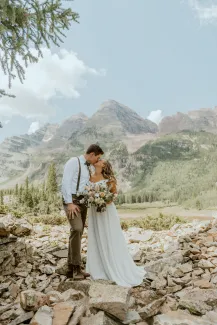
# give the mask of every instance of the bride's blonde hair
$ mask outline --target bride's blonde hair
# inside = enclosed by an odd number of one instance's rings
[[[116,185],[117,181],[115,177],[113,169],[111,164],[108,160],[104,160],[104,165],[102,169],[102,174],[104,178],[109,180],[111,182],[115,182]]]

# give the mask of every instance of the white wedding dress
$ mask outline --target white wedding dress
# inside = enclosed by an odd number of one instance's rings
[[[91,274],[91,278],[95,280],[100,279],[111,280],[115,282],[116,284],[127,287],[139,286],[143,281],[145,274],[144,267],[140,267],[135,264],[128,250],[126,242],[120,224],[120,220],[114,203],[110,203],[107,207],[106,211],[101,213],[97,212],[95,207],[91,206],[88,210],[88,237],[87,258],[86,271]],[[101,182],[106,182],[106,180],[102,180]]]

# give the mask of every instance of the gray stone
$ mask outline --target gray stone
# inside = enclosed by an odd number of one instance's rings
[[[159,276],[158,278],[151,283],[151,288],[158,290],[161,290],[165,288],[167,284],[167,282],[165,278]]]
[[[207,321],[199,317],[193,316],[183,311],[171,311],[166,314],[158,315],[154,317],[154,320],[153,325],[215,325],[214,323]]]
[[[101,311],[96,314],[97,315],[92,315],[89,317],[85,317],[81,318],[80,323],[80,325],[116,325],[120,324],[118,323],[109,317],[102,311]]]
[[[71,300],[76,301],[84,298],[85,296],[85,295],[82,291],[78,291],[74,289],[68,289],[68,290],[62,293],[62,298],[63,296],[64,301],[67,301]]]
[[[132,325],[130,324],[135,324],[139,322],[141,319],[141,318],[138,312],[134,310],[129,310],[127,313],[125,320],[123,322],[123,324],[129,325],[128,324]]]
[[[213,264],[208,260],[203,259],[199,261],[198,266],[199,267],[203,269],[206,269],[213,268],[216,266]]]
[[[33,311],[29,312],[28,312],[21,315],[15,319],[9,324],[7,325],[18,325],[22,323],[31,319],[32,319],[32,318],[34,315]]]
[[[88,308],[88,302],[89,298],[85,297],[87,298],[84,298],[82,302],[77,306],[73,314],[73,315],[69,321],[67,325],[75,325],[79,324],[81,319],[85,314]]]
[[[68,249],[63,249],[65,250],[61,250],[52,252],[53,255],[59,258],[67,258],[68,254]]]
[[[200,315],[205,315],[207,312],[212,310],[212,307],[208,305],[204,302],[200,301],[186,300],[181,300],[178,306],[181,308],[183,308],[188,309],[191,314]]]
[[[30,323],[32,325],[52,325],[53,316],[53,312],[52,308],[51,308],[47,306],[43,306],[41,307],[40,307],[34,316]]]
[[[75,290],[84,292],[85,295],[88,295],[89,290],[91,285],[91,281],[87,280],[79,281],[68,280],[70,281],[64,281],[60,283],[57,290],[61,292],[64,292],[68,290],[69,289],[73,289]]]
[[[160,308],[165,301],[166,299],[166,297],[164,297],[154,301],[148,305],[138,310],[139,314],[143,320],[147,320],[146,319],[155,315],[159,312]]]
[[[181,252],[178,252],[173,254],[169,257],[163,258],[156,261],[150,262],[145,265],[145,271],[148,272],[153,272],[158,274],[163,271],[164,268],[170,266],[174,267],[178,264],[183,262],[183,256]]]
[[[95,308],[102,310],[109,313],[114,316],[121,320],[125,320],[128,309],[130,297],[129,292],[130,294],[130,288],[123,287],[119,286],[109,285],[105,285],[96,283],[91,285],[89,292],[90,302],[90,308],[94,307]]]
[[[73,303],[65,302],[62,302],[58,303],[54,306],[53,311],[54,312],[53,321],[52,325],[68,325],[68,323],[75,309],[75,305],[71,304]]]
[[[43,293],[32,290],[27,290],[20,293],[20,303],[23,309],[27,311],[37,311],[41,306],[46,305],[49,301],[48,297],[44,294]]]
[[[190,290],[184,294],[181,298],[179,302],[179,306],[185,308],[186,308],[191,312],[195,314],[200,314],[200,315],[204,314],[208,311],[212,310],[214,308],[213,307],[217,306],[217,290],[213,289],[202,289],[196,288],[191,290]]]

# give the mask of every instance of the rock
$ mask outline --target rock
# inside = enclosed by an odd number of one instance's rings
[[[204,259],[203,259],[199,261],[198,266],[199,267],[203,269],[206,269],[213,268],[216,266],[209,261]]]
[[[194,270],[192,273],[192,278],[195,278],[199,276],[205,272],[201,269],[197,269],[199,270]]]
[[[202,320],[203,319],[207,321],[213,322],[215,324],[216,321],[217,323],[217,312],[213,311],[210,311],[205,314],[207,315],[202,316]]]
[[[183,286],[190,282],[192,279],[190,274],[189,273],[184,276],[185,277],[179,278],[174,278],[173,280],[175,284],[181,285]]]
[[[65,250],[61,250],[52,252],[52,255],[56,256],[54,257],[63,258],[67,258],[68,256],[68,249],[63,249]]]
[[[53,321],[52,325],[67,325],[75,309],[75,305],[72,304],[68,302],[59,302],[61,303],[57,303],[53,308]]]
[[[194,286],[197,287],[201,288],[202,289],[208,289],[214,287],[211,285],[213,284],[208,281],[209,280],[202,279],[200,280],[198,280],[194,282]]]
[[[165,301],[167,299],[164,297],[159,299],[158,299],[143,308],[138,310],[140,317],[144,320],[155,315],[159,312],[160,308]]]
[[[135,233],[133,233],[129,239],[130,242],[133,243],[145,242],[150,240],[153,234],[153,231],[149,230],[145,231],[144,230],[143,234]]]
[[[92,283],[88,280],[78,281],[74,281],[70,280],[66,282],[66,281],[61,282],[57,289],[58,291],[63,292],[67,291],[69,289],[73,289],[78,291],[82,291],[85,295],[89,295],[88,294],[91,284]]]
[[[179,268],[181,267],[176,268],[178,267],[173,267],[169,269],[169,272],[170,276],[175,278],[179,278],[184,276],[184,272]]]
[[[139,305],[145,306],[156,300],[159,300],[157,299],[162,298],[162,296],[157,294],[157,292],[152,290],[145,290],[140,293],[141,301],[140,299]]]
[[[199,317],[193,316],[185,312],[181,311],[173,311],[166,314],[158,315],[154,317],[154,320],[153,325],[213,325],[215,324],[205,320],[204,320]]]
[[[12,320],[15,319],[21,315],[24,314],[23,310],[20,308],[16,309],[14,306],[14,308],[9,310],[1,315],[0,317],[0,321],[8,320]]]
[[[182,286],[180,285],[176,285],[172,287],[167,287],[167,293],[174,293],[178,291],[182,290]]]
[[[127,324],[125,325],[131,324],[129,325],[137,323],[141,320],[141,318],[138,312],[134,310],[129,310],[127,313],[125,320],[124,319],[123,324]]]
[[[118,323],[110,318],[102,311],[101,311],[96,314],[97,315],[92,315],[89,317],[85,317],[81,318],[80,323],[80,325],[117,325]]]
[[[192,269],[192,264],[191,263],[188,263],[180,265],[179,269],[184,273],[187,273],[192,272],[193,268]]]
[[[152,282],[151,287],[152,288],[158,290],[164,289],[166,287],[167,283],[166,279],[162,277],[158,276],[160,277],[158,278]]]
[[[197,314],[204,314],[208,311],[212,310],[213,306],[217,306],[217,290],[213,289],[200,289],[194,288],[196,289],[190,290],[184,294],[181,298],[179,302],[179,306],[185,308],[186,308],[191,312]]]
[[[183,309],[188,309],[191,314],[200,315],[205,315],[207,311],[211,311],[212,309],[212,307],[208,305],[204,302],[200,301],[186,300],[181,300],[179,303],[179,307]]]
[[[46,294],[48,298],[50,303],[52,304],[54,303],[63,302],[64,300],[64,299],[61,293],[57,291],[50,291]]]
[[[5,237],[9,236],[10,232],[10,222],[8,218],[7,219],[7,215],[6,217],[0,217],[0,237]]]
[[[27,321],[31,319],[32,319],[32,318],[34,315],[33,311],[25,313],[24,313],[15,319],[9,324],[7,325],[17,325]]]
[[[104,311],[107,312],[121,320],[125,320],[128,309],[129,302],[130,298],[129,291],[130,293],[130,288],[129,288],[118,286],[98,284],[96,283],[97,284],[92,284],[89,291],[90,303],[90,308],[93,307]]]
[[[20,293],[20,301],[21,305],[24,310],[28,311],[32,310],[33,311],[37,311],[40,307],[49,303],[49,301],[48,297],[44,294],[43,293],[32,290],[27,290]]]
[[[9,291],[10,295],[12,298],[16,298],[18,295],[20,291],[20,289],[18,285],[13,283],[9,286]]]
[[[14,235],[19,237],[26,236],[30,235],[30,234],[32,230],[32,226],[27,220],[23,219],[15,219],[15,221],[13,227],[11,229],[11,233]]]
[[[78,291],[74,289],[69,289],[63,293],[62,296],[64,300],[65,301],[72,300],[74,301],[82,299],[86,296],[85,295],[82,291]]]
[[[162,314],[168,313],[168,312],[177,310],[177,308],[178,304],[176,299],[172,297],[168,296],[167,296],[165,301],[161,307],[160,308],[159,312]]]
[[[1,284],[0,285],[0,296],[5,292],[7,291],[9,286],[8,283],[3,283]]]
[[[4,245],[10,243],[15,242],[17,241],[17,237],[12,235],[8,235],[7,237],[1,237],[1,233],[0,235],[0,245]],[[0,228],[1,230],[1,226],[0,224]]]
[[[168,276],[167,279],[167,283],[169,287],[175,286],[176,284],[170,276]]]
[[[8,304],[3,306],[0,306],[0,315],[1,315],[7,311],[13,308],[13,303]]]
[[[75,311],[71,319],[70,319],[68,324],[66,325],[75,325],[79,324],[79,323],[81,319],[85,314],[87,310],[88,306],[88,302],[89,298],[85,297],[87,298],[84,298],[80,305],[77,306]]]
[[[39,268],[42,274],[43,273],[49,275],[53,274],[54,272],[55,274],[55,267],[51,265],[45,265],[43,266],[42,266]]]
[[[135,262],[139,262],[141,259],[143,253],[142,250],[138,249],[140,250],[135,251],[137,252],[133,251],[135,252],[132,254],[133,259]]]
[[[150,262],[145,265],[145,271],[148,272],[153,272],[158,274],[162,272],[165,267],[170,267],[168,266],[174,267],[178,264],[183,262],[183,256],[181,252],[176,252],[178,253],[171,254],[171,256],[170,257],[162,258],[156,261]]]
[[[30,323],[30,325],[52,325],[53,316],[53,312],[52,308],[51,308],[47,306],[43,306],[39,308],[39,309],[34,316]]]
[[[4,236],[8,236],[10,233],[14,235],[19,237],[26,236],[30,234],[32,230],[32,226],[27,220],[23,219],[18,219],[11,216],[12,215],[6,215],[8,216],[0,217],[0,237]]]

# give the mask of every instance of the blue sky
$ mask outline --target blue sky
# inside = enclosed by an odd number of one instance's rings
[[[126,0],[112,0],[108,1],[96,0],[76,0],[70,4],[74,10],[80,14],[80,24],[73,24],[64,43],[61,47],[65,51],[61,60],[56,57],[55,52],[58,56],[58,49],[54,48],[51,53],[47,53],[47,59],[35,68],[30,69],[24,86],[15,84],[14,88],[17,98],[0,100],[0,118],[7,123],[0,132],[0,141],[7,135],[26,133],[32,122],[41,125],[47,121],[58,123],[69,116],[82,111],[90,117],[105,99],[115,99],[137,111],[141,116],[146,117],[153,111],[160,110],[163,116],[174,114],[178,111],[185,112],[194,109],[209,107],[213,108],[217,103],[217,1],[177,0],[138,0],[134,1]],[[48,78],[53,78],[57,81],[52,85],[47,81],[40,84],[46,73]],[[31,87],[35,87],[36,82],[41,86],[33,93]],[[19,114],[19,127],[15,127],[16,119]]]

